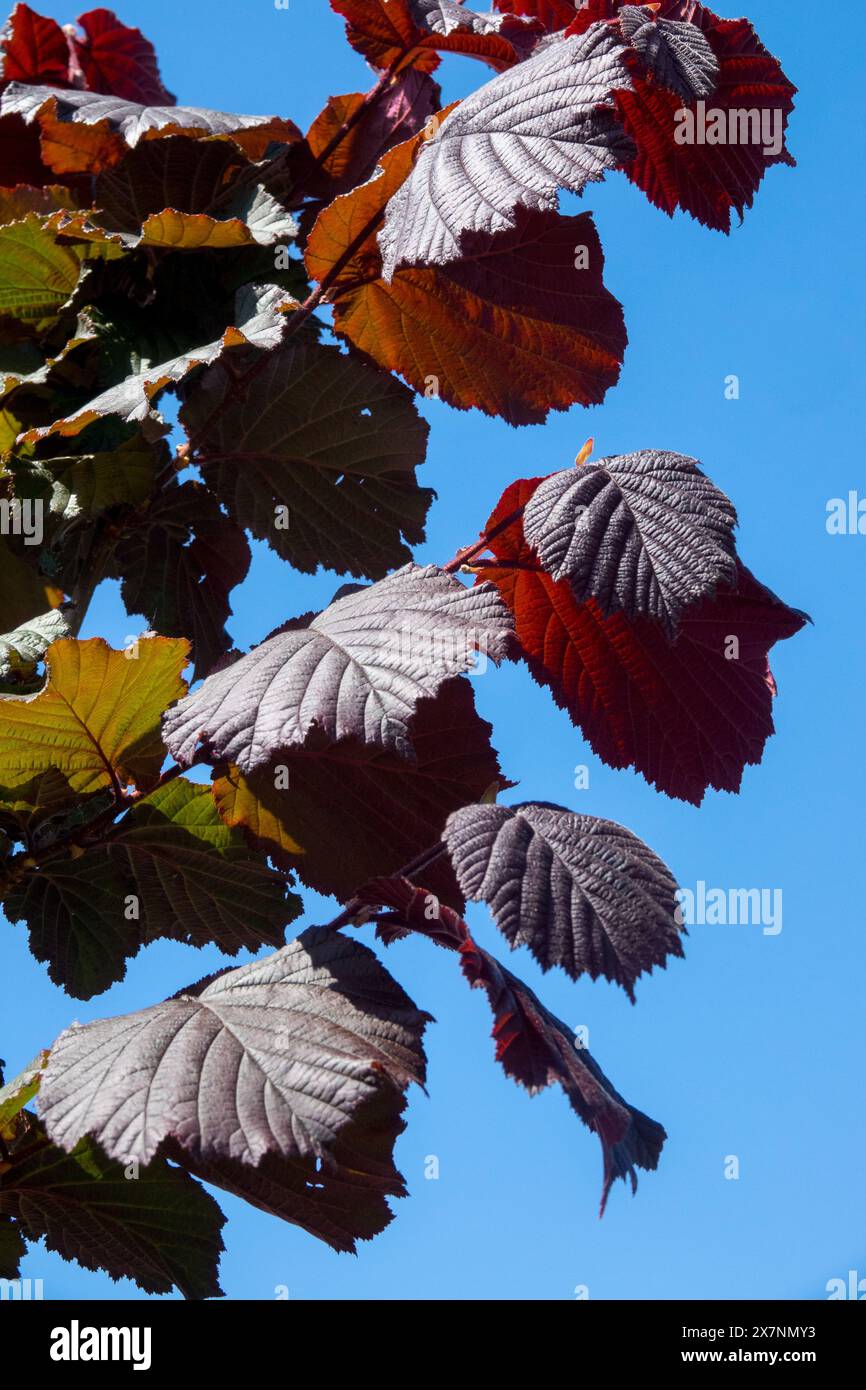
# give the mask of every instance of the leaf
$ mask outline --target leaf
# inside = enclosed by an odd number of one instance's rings
[[[167,461],[159,442],[148,441],[137,432],[126,437],[120,436],[115,445],[96,452],[86,452],[87,434],[78,437],[83,451],[41,459],[33,465],[31,479],[44,478],[50,488],[50,514],[68,521],[82,515],[90,517],[120,506],[130,507],[143,504],[151,496],[157,474]],[[20,480],[16,476],[16,492],[20,495],[25,491]]]
[[[345,354],[308,336],[269,353],[242,393],[231,398],[232,368],[217,362],[187,389],[180,419],[192,440],[193,456],[213,492],[226,503],[232,517],[303,573],[314,573],[319,565],[358,576],[379,578],[412,557],[410,547],[423,542],[425,517],[434,493],[416,484],[415,471],[424,461],[429,428],[419,415],[406,388],[353,353]]]
[[[372,175],[379,160],[393,146],[416,135],[441,105],[441,92],[429,75],[415,68],[408,68],[395,77],[383,96],[371,102],[368,95],[357,93],[331,97],[308,131],[305,141],[291,149],[291,160],[296,183],[307,196],[322,197],[329,202],[338,194],[350,191]]]
[[[396,1139],[405,1127],[399,1113],[403,1107],[390,1096],[383,1096],[361,1104],[354,1119],[329,1151],[327,1164],[317,1159],[295,1159],[266,1153],[256,1167],[225,1159],[193,1160],[175,1144],[169,1143],[166,1150],[204,1181],[219,1186],[264,1211],[301,1227],[338,1251],[355,1252],[357,1240],[370,1240],[394,1219],[386,1196],[405,1197],[405,1182],[393,1163],[392,1151]]]
[[[377,1112],[398,1120],[403,1107],[403,1091],[411,1081],[424,1082],[424,1060],[420,1039],[429,1016],[419,1012],[370,951],[336,932],[313,928],[274,955],[222,974],[184,994],[140,1012],[69,1029],[55,1043],[40,1093],[40,1114],[53,1141],[68,1151],[87,1134],[96,1139],[111,1158],[147,1163],[170,1141],[173,1155],[205,1162],[227,1160],[255,1168],[267,1154],[308,1162],[319,1158],[326,1170],[336,1145],[341,1145],[339,1160],[351,1167],[356,1130],[365,1105],[377,1102]],[[360,1144],[359,1167],[363,1170],[364,1143]]]
[[[448,949],[459,950],[462,972],[472,987],[484,988],[494,1015],[493,1037],[496,1043],[496,1058],[509,1076],[533,1095],[557,1081],[561,1085],[578,1117],[600,1137],[603,1154],[603,1186],[599,1214],[603,1214],[613,1180],[630,1178],[633,1193],[638,1185],[635,1167],[655,1170],[666,1135],[661,1126],[623,1100],[586,1049],[580,1046],[572,1030],[544,1007],[532,990],[475,943],[459,915],[443,905],[431,919],[429,892],[402,878],[379,879],[366,887],[361,896],[371,905],[384,904],[394,909],[394,917],[379,927],[379,934],[389,943],[407,929],[425,934]]]
[[[26,1253],[26,1246],[19,1229],[8,1217],[0,1215],[0,1279],[17,1280],[20,1275],[20,1261]],[[0,1172],[2,1172],[2,1164],[0,1164]]]
[[[97,8],[81,16],[78,22],[86,37],[84,41],[76,36],[73,41],[86,86],[90,91],[109,94],[147,105],[171,105],[176,98],[162,86],[155,50],[137,28],[126,26],[109,9]]]
[[[15,1127],[15,1122],[23,1109],[36,1094],[49,1054],[47,1050],[42,1050],[21,1073],[0,1088],[0,1138],[6,1139],[12,1137]]]
[[[7,792],[24,786],[41,772],[54,768],[65,775],[76,794],[83,795],[108,787],[133,783],[141,790],[151,789],[158,779],[165,755],[158,724],[163,710],[186,690],[180,674],[187,660],[188,643],[159,637],[140,640],[133,655],[111,649],[100,637],[82,641],[63,639],[52,644],[45,657],[49,677],[43,691],[27,698],[0,698],[0,798],[8,800]]]
[[[642,64],[659,84],[673,92],[685,102],[712,95],[719,75],[719,65],[711,47],[697,24],[672,21],[657,17],[648,6],[623,5],[619,11],[619,25],[622,35],[639,56]]]
[[[179,135],[144,141],[128,151],[118,165],[103,172],[96,180],[93,209],[51,220],[55,231],[84,238],[114,236],[124,247],[133,248],[139,244],[186,249],[217,249],[256,245],[269,246],[295,236],[298,227],[290,213],[266,190],[255,164],[227,141],[202,141]]]
[[[785,147],[784,134],[796,90],[746,19],[722,19],[693,0],[662,0],[658,20],[687,23],[702,32],[715,57],[719,72],[706,114],[721,112],[726,131],[737,130],[734,113],[755,112],[759,120],[771,121],[771,146],[776,133],[780,138],[776,153],[762,138],[755,141],[749,124],[749,139],[719,144],[705,142],[695,126],[693,141],[680,142],[679,132],[689,133],[682,96],[659,84],[639,60],[631,62],[632,88],[616,92],[616,105],[622,124],[634,143],[636,155],[626,166],[629,178],[644,191],[652,203],[671,215],[679,207],[710,228],[729,232],[732,211],[742,220],[744,210],[750,206],[767,168],[775,164],[795,162]],[[590,0],[575,21],[571,33],[621,12],[621,0]],[[693,120],[702,120],[696,100],[687,106]]]
[[[28,558],[32,557],[32,564],[12,547],[9,538],[0,535],[0,627],[12,631],[32,620],[50,606],[57,607],[63,600],[63,593],[36,569],[36,558],[33,554],[34,547],[27,547]]]
[[[0,116],[19,115],[29,124],[36,121],[42,134],[42,156],[54,173],[99,173],[119,162],[128,148],[134,148],[140,141],[185,133],[203,139],[227,139],[254,160],[262,159],[271,143],[291,144],[302,137],[293,122],[274,117],[237,115],[201,108],[143,104],[93,92],[65,91],[46,86],[28,86],[12,81],[0,99]]]
[[[15,7],[3,31],[0,47],[2,51],[2,82],[44,83],[53,86],[65,86],[69,81],[70,54],[66,37],[62,29],[53,19],[42,16],[23,3],[18,3]]]
[[[74,851],[72,857],[47,860],[6,897],[3,910],[11,922],[27,921],[30,932],[30,950],[37,960],[48,962],[50,979],[76,998],[89,999],[125,977],[126,964],[143,946],[159,939],[173,939],[199,948],[212,942],[227,954],[282,944],[286,925],[302,910],[299,898],[287,893],[284,878],[267,868],[263,857],[248,850],[241,832],[227,828],[220,819],[208,788],[179,779],[159,788],[132,809],[113,830],[106,842]]]
[[[542,32],[541,27],[532,20],[472,11],[458,0],[369,0],[331,0],[332,8],[347,19],[346,31],[348,42],[376,68],[399,71],[410,64],[425,72],[431,72],[440,64],[436,49],[482,59],[497,68],[505,68],[518,61],[533,45]]]
[[[621,36],[608,25],[596,25],[586,33],[551,44],[515,68],[496,77],[463,101],[441,124],[438,132],[419,149],[412,171],[389,202],[379,240],[386,282],[400,265],[443,265],[462,259],[465,233],[492,235],[516,229],[518,208],[554,213],[559,186],[575,192],[622,164],[634,152],[615,115],[612,91],[630,86]]]
[[[617,824],[546,804],[529,802],[513,807],[497,805],[465,806],[449,815],[443,836],[462,891],[473,901],[485,900],[512,949],[526,944],[544,971],[559,964],[573,980],[587,972],[593,980],[602,975],[621,985],[634,1003],[634,984],[641,974],[665,963],[668,955],[682,956],[675,881],[666,867],[639,838]]]
[[[43,218],[33,213],[20,220],[0,227],[0,315],[8,315],[31,326],[40,333],[54,322],[78,283],[83,261],[93,258],[119,255],[121,250],[105,241],[73,244],[59,244]]]
[[[52,642],[68,635],[69,627],[65,615],[56,608],[29,621],[12,632],[0,635],[0,681],[6,683],[31,679],[37,664],[43,659],[46,649]]]
[[[738,563],[736,588],[690,606],[681,616],[678,638],[673,644],[656,621],[615,613],[606,618],[595,600],[578,604],[568,580],[555,580],[542,570],[517,520],[499,534],[490,547],[502,567],[484,569],[515,617],[515,632],[530,671],[583,731],[597,755],[614,767],[634,766],[654,786],[672,796],[700,804],[707,787],[737,792],[745,765],[758,763],[773,729],[772,704],[775,689],[766,654],[776,641],[794,635],[809,619],[784,604]],[[524,480],[507,489],[486,527],[487,532],[529,501],[539,480]]]
[[[148,1294],[168,1294],[176,1286],[186,1298],[199,1299],[221,1296],[217,1274],[225,1218],[214,1200],[189,1175],[159,1159],[131,1173],[123,1162],[110,1163],[94,1144],[86,1139],[67,1155],[50,1143],[40,1125],[33,1121],[30,1134],[16,1147],[12,1167],[0,1180],[0,1212],[14,1217],[22,1234],[31,1242],[45,1238],[46,1247],[90,1270],[105,1270],[113,1280],[130,1277]]]
[[[234,763],[245,773],[270,761],[275,751],[303,745],[313,726],[335,741],[348,737],[414,761],[409,724],[419,698],[433,696],[448,677],[472,669],[479,649],[496,661],[506,654],[511,628],[493,589],[483,586],[468,590],[437,567],[408,564],[387,578],[337,600],[303,627],[281,631],[226,669],[208,677],[202,686],[168,713],[163,726],[167,746],[177,761],[188,766],[201,740],[215,758]]]
[[[141,424],[146,438],[164,434],[163,422],[154,412],[154,404],[161,391],[172,387],[198,366],[212,363],[230,348],[254,346],[269,349],[279,345],[284,331],[284,314],[296,306],[278,286],[244,286],[238,293],[236,303],[236,325],[228,327],[219,339],[183,352],[171,359],[157,363],[131,375],[49,425],[30,429],[23,437],[23,442],[33,442],[53,435],[74,436],[96,421],[115,416],[124,422]]]
[[[4,185],[8,188],[13,188],[17,185],[39,186],[56,184],[56,175],[42,160],[39,133],[37,127],[28,127],[19,116],[8,116],[0,119],[0,166]]]
[[[232,645],[224,626],[231,612],[229,594],[245,578],[251,558],[245,537],[231,519],[223,514],[215,497],[201,484],[191,480],[180,484],[174,479],[153,496],[147,508],[123,534],[112,556],[111,573],[122,580],[122,598],[129,614],[143,613],[152,629],[170,637],[188,636],[195,665],[194,680],[204,676]]]
[[[0,223],[5,224],[22,220],[32,213],[42,216],[47,216],[59,210],[77,207],[76,195],[69,188],[56,184],[44,187],[32,187],[20,185],[14,187],[0,188]]]
[[[436,394],[458,408],[476,407],[516,424],[543,422],[549,410],[599,402],[617,379],[626,341],[621,305],[603,286],[603,253],[590,214],[566,218],[553,213],[519,212],[515,230],[492,238],[481,234],[464,238],[462,261],[443,267],[401,269],[386,283],[374,233],[386,204],[410,171],[418,141],[402,145],[383,158],[381,175],[351,194],[338,199],[320,216],[306,248],[306,263],[311,276],[321,281],[355,247],[330,288],[336,329],[386,369],[398,371],[419,391]]]
[[[568,579],[578,602],[594,597],[605,615],[620,609],[629,617],[641,615],[655,619],[673,636],[684,607],[736,582],[734,531],[737,516],[727,497],[709,481],[692,458],[663,451],[651,450],[609,458],[552,474],[541,482],[528,501],[523,520],[525,539],[554,580]]]
[[[507,787],[490,741],[491,726],[476,714],[471,683],[460,678],[447,681],[434,699],[419,699],[411,726],[415,763],[348,738],[329,745],[323,737],[311,736],[303,748],[278,754],[274,764],[244,776],[235,768],[228,769],[214,781],[213,794],[221,816],[228,825],[245,827],[249,840],[286,868],[294,869],[309,887],[347,902],[363,881],[398,870],[440,839],[450,811],[480,799],[490,787]],[[463,900],[450,866],[444,857],[426,871],[426,881],[441,900],[463,907]],[[350,840],[344,832],[348,820],[353,826]]]
[[[537,18],[549,33],[565,28],[574,20],[576,12],[587,0],[493,0],[493,7],[502,12]]]

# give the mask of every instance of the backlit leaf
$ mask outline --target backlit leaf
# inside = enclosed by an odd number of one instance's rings
[[[549,410],[599,402],[618,377],[626,340],[621,306],[602,284],[603,254],[590,214],[566,218],[554,213],[518,212],[515,230],[492,237],[482,234],[463,237],[463,260],[445,266],[402,268],[386,283],[375,233],[387,202],[409,173],[419,141],[405,143],[384,157],[381,174],[351,194],[337,199],[320,217],[306,247],[306,263],[312,277],[321,280],[353,249],[330,289],[337,330],[383,366],[401,373],[414,388],[461,408],[476,407],[516,424],[543,422]]]
[[[74,41],[75,51],[88,91],[111,94],[125,99],[150,105],[170,105],[175,99],[161,82],[157,60],[153,47],[137,28],[125,25],[109,9],[97,8],[81,16],[78,22],[85,35],[84,40],[76,36]]]
[[[795,163],[785,146],[785,128],[796,90],[746,19],[722,19],[694,0],[661,0],[658,19],[694,26],[702,33],[714,55],[719,72],[710,98],[690,101],[685,109],[682,95],[661,84],[639,59],[630,62],[632,89],[619,89],[615,95],[618,114],[637,151],[634,158],[625,165],[630,178],[644,191],[652,203],[671,214],[680,207],[709,227],[728,232],[733,212],[740,218],[751,204],[768,166]],[[572,33],[621,12],[623,0],[589,0],[572,25]],[[702,114],[720,113],[724,133],[721,141],[704,126]]]
[[[787,606],[738,564],[736,587],[689,606],[681,615],[678,637],[673,643],[658,623],[648,618],[627,619],[620,611],[606,618],[595,600],[578,603],[568,580],[555,580],[542,569],[517,520],[490,543],[501,568],[484,569],[485,577],[495,584],[515,618],[517,637],[530,671],[581,728],[597,755],[614,767],[633,766],[661,791],[699,805],[707,788],[739,791],[744,766],[760,762],[766,740],[773,733],[772,708],[775,686],[768,664],[768,652],[775,642],[799,632],[808,618]],[[529,501],[540,480],[522,480],[507,489],[484,529],[489,530]]]
[[[332,7],[347,19],[346,31],[349,43],[376,68],[400,71],[409,64],[429,73],[438,66],[437,50],[478,58],[501,70],[520,60],[532,47],[543,31],[532,19],[478,12],[453,0],[332,0]]]
[[[82,795],[107,787],[133,783],[140,789],[149,789],[157,781],[165,756],[158,723],[164,709],[187,689],[180,675],[189,655],[186,641],[155,637],[141,640],[133,650],[114,651],[99,637],[80,642],[68,638],[55,642],[46,654],[48,677],[44,691],[26,698],[0,697],[0,787],[4,801],[9,791],[28,784],[39,772],[53,767],[65,775],[74,791]]]

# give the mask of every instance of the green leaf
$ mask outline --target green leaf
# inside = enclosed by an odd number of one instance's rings
[[[27,323],[39,333],[53,323],[78,283],[83,261],[95,257],[115,257],[124,253],[122,248],[110,244],[105,240],[61,245],[44,220],[34,213],[17,222],[0,226],[0,313]]]
[[[180,675],[189,654],[186,641],[155,637],[143,639],[127,651],[112,650],[100,637],[81,642],[67,638],[52,644],[46,655],[48,678],[43,692],[26,698],[0,697],[0,801],[10,802],[9,791],[22,788],[40,773],[53,767],[66,776],[73,791],[82,795],[107,787],[122,788],[127,782],[147,790],[156,783],[166,754],[159,729],[161,713],[187,689]]]
[[[208,787],[179,779],[164,785],[132,809],[103,843],[86,849],[75,848],[69,858],[51,859],[32,871],[7,898],[3,909],[11,922],[27,920],[33,956],[48,963],[50,978],[76,998],[88,999],[124,977],[127,961],[151,941],[168,938],[198,947],[214,942],[227,954],[283,944],[286,924],[298,916],[303,905],[295,894],[287,893],[285,879],[267,867],[265,855],[249,849],[242,833],[222,824]]]
[[[112,1279],[131,1278],[148,1294],[166,1294],[176,1287],[188,1299],[219,1297],[218,1264],[223,1247],[221,1231],[225,1218],[216,1203],[191,1176],[158,1157],[145,1167],[109,1161],[93,1141],[85,1138],[69,1155],[52,1145],[33,1116],[29,1132],[15,1147],[12,1164],[0,1177],[0,1214],[14,1217],[22,1233],[30,1242],[44,1238],[47,1247],[91,1270],[105,1270]],[[3,1224],[0,1220],[0,1264],[4,1241]]]
[[[49,477],[52,485],[50,512],[65,519],[83,513],[93,515],[118,505],[139,505],[146,501],[152,491],[158,466],[163,460],[163,451],[137,433],[113,449],[102,452],[61,456],[40,461],[39,466]]]
[[[38,1091],[40,1079],[50,1053],[44,1049],[21,1073],[0,1088],[0,1137],[5,1138],[14,1128],[14,1123],[20,1113]]]

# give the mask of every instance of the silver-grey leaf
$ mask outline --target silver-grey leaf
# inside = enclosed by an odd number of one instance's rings
[[[596,23],[582,34],[550,43],[530,58],[491,80],[462,102],[443,122],[437,134],[422,147],[410,176],[388,203],[379,241],[386,282],[401,264],[444,264],[461,258],[460,239],[465,232],[497,233],[514,227],[516,207],[556,210],[558,187],[576,192],[630,158],[635,149],[617,119],[612,92],[632,87],[623,59],[623,39],[614,26]]]
[[[225,1159],[255,1166],[269,1153],[292,1159],[325,1158],[365,1105],[390,1096],[396,1116],[403,1107],[402,1091],[413,1081],[424,1083],[424,1058],[421,1039],[428,1016],[418,1011],[370,950],[340,934],[315,927],[275,954],[222,974],[200,989],[135,1013],[67,1029],[55,1043],[40,1088],[39,1112],[52,1141],[69,1152],[86,1134],[97,1140],[110,1158],[147,1164],[165,1144],[176,1145],[194,1160]]]
[[[688,103],[698,98],[708,97],[714,91],[719,75],[718,61],[705,35],[697,24],[656,18],[646,7],[629,5],[621,8],[618,17],[623,36],[636,52],[657,81],[674,92]]]
[[[449,816],[443,836],[461,888],[467,898],[485,901],[511,947],[526,944],[544,970],[559,964],[573,979],[586,972],[594,979],[601,975],[622,985],[633,1000],[633,985],[640,974],[664,963],[668,955],[682,955],[677,909],[676,883],[667,867],[638,837],[615,823],[541,803],[527,803],[512,807],[479,804],[459,809]]]
[[[568,578],[578,601],[594,598],[605,614],[621,609],[628,617],[647,616],[659,622],[673,635],[684,607],[736,582],[736,562],[733,529],[738,518],[730,501],[703,473],[692,458],[664,451],[651,450],[606,458],[552,474],[537,487],[524,513],[524,532],[528,543],[536,552],[545,570],[558,580]]]
[[[69,635],[69,624],[62,610],[54,609],[30,619],[12,632],[0,635],[0,679],[7,680],[19,664],[34,665],[41,661],[49,645],[54,641]]]
[[[122,135],[128,145],[133,147],[152,130],[161,130],[169,127],[202,131],[208,135],[231,135],[269,125],[275,118],[261,115],[239,115],[210,109],[175,106],[153,106],[143,105],[112,95],[11,82],[0,99],[0,115],[19,114],[28,124],[34,120],[48,101],[56,101],[58,118],[92,126],[104,120]]]
[[[335,741],[350,736],[415,761],[409,726],[418,699],[433,696],[448,677],[474,669],[479,651],[496,662],[507,654],[513,621],[492,584],[468,588],[434,565],[423,567],[409,563],[381,581],[335,601],[305,627],[296,626],[273,636],[228,668],[214,674],[166,715],[163,728],[165,742],[176,760],[188,766],[203,741],[214,756],[231,761],[245,771],[268,762],[278,749],[302,745],[314,725]]]

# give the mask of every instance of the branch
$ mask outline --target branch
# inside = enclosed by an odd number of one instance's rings
[[[399,877],[411,878],[427,869],[447,851],[445,845],[440,841],[422,852],[407,864],[394,872],[394,876]],[[338,915],[331,921],[323,926],[322,930],[337,930],[351,923],[361,910],[368,906],[357,896],[349,901]]]

